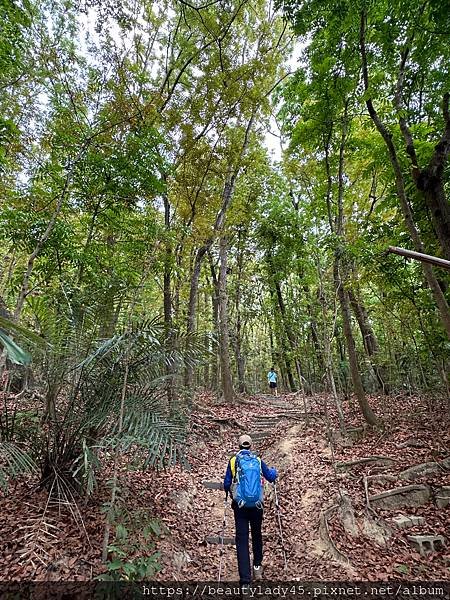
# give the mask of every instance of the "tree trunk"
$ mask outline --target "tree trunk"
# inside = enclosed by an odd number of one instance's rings
[[[213,293],[211,294],[212,308],[212,320],[215,334],[217,341],[219,338],[219,288],[215,268],[211,257],[209,254],[211,275],[212,279]],[[218,382],[219,372],[217,348],[215,346],[212,350],[211,378],[210,385],[211,389],[216,390],[219,388]]]
[[[236,319],[234,341],[234,347],[236,360],[238,380],[238,388],[240,393],[245,393],[246,389],[245,380],[245,358],[242,352],[242,341],[243,331],[241,311],[241,304],[242,288],[241,284],[243,268],[244,250],[241,245],[242,232],[239,228],[238,237],[237,273],[236,284],[235,307]]]
[[[210,245],[205,245],[198,249],[195,255],[194,263],[191,275],[190,290],[187,318],[187,326],[188,344],[189,342],[189,336],[192,336],[195,332],[199,283],[202,261]],[[193,386],[194,370],[192,364],[188,364],[186,368],[185,377],[185,387],[192,391]]]
[[[351,377],[354,391],[356,396],[362,413],[366,421],[371,425],[377,425],[377,419],[366,399],[360,374],[359,369],[355,343],[351,326],[350,310],[348,294],[344,287],[339,271],[338,261],[336,258],[334,268],[335,281],[341,312],[343,325],[344,335],[346,342],[349,359]]]
[[[281,362],[280,367],[284,375],[286,375],[289,385],[290,391],[296,391],[295,381],[293,374],[292,364],[282,320],[279,317],[279,308],[273,283],[273,277],[270,275],[269,291],[272,303],[273,321],[272,347],[274,350],[273,339],[273,333],[277,342],[277,350],[272,352],[272,364],[276,365],[277,361]],[[265,376],[269,369],[266,366],[267,370]]]
[[[286,373],[288,378],[290,390],[294,392],[297,390],[292,370],[292,356],[293,352],[292,337],[292,333],[286,321],[286,311],[279,282],[275,280],[274,284],[275,288],[278,307],[281,314],[281,323],[283,331],[281,337],[283,344],[286,348],[283,352],[286,364]]]
[[[111,287],[102,299],[99,330],[98,336],[102,339],[110,339],[114,334],[118,320],[120,309],[120,301],[115,306],[115,292],[114,287]],[[109,252],[113,255],[115,247],[117,243],[116,239],[114,235],[108,234],[105,242]],[[112,275],[112,271],[111,267],[107,267],[107,272]]]
[[[210,249],[217,234],[221,234],[225,220],[227,211],[231,203],[234,191],[236,180],[241,168],[241,161],[246,152],[254,119],[254,113],[252,113],[246,128],[244,139],[239,156],[234,169],[230,166],[226,176],[222,194],[222,204],[214,222],[212,234],[196,252],[191,280],[187,321],[187,335],[195,333],[195,324],[197,305],[198,288],[202,262],[205,255]],[[185,385],[191,390],[193,381],[193,368],[188,365],[185,375]]]
[[[374,373],[377,379],[381,391],[385,394],[389,394],[389,389],[387,383],[387,376],[383,367],[378,364],[377,357],[379,350],[379,345],[370,323],[365,307],[356,297],[353,291],[349,289],[348,293],[351,307],[358,323],[364,346]]]
[[[24,273],[14,312],[14,321],[20,321],[21,314],[25,300],[29,292],[29,287],[31,275],[33,270],[35,261],[40,254],[51,234],[58,218],[62,210],[65,199],[68,193],[71,180],[76,167],[93,138],[93,136],[83,142],[75,158],[66,173],[63,186],[56,203],[55,208],[46,228],[28,259],[26,269]]]
[[[346,100],[344,107],[344,111],[339,151],[338,176],[337,212],[336,227],[336,233],[340,241],[340,246],[336,249],[333,269],[335,285],[341,310],[344,334],[348,351],[351,376],[354,390],[356,396],[362,413],[367,422],[371,425],[377,424],[377,419],[370,406],[366,398],[360,374],[355,343],[351,326],[350,307],[348,295],[347,291],[345,287],[346,275],[342,265],[342,255],[345,242],[344,235],[344,208],[343,204],[344,196],[344,153],[347,135],[347,122],[348,100]]]
[[[227,286],[227,238],[221,235],[219,246],[220,267],[219,274],[219,344],[220,354],[221,376],[224,400],[228,403],[234,401],[234,393],[231,373],[229,351],[228,305]]]
[[[171,285],[172,263],[172,246],[170,240],[170,231],[171,227],[170,218],[170,204],[166,192],[163,198],[164,204],[165,226],[165,230],[167,238],[165,246],[164,266],[163,277],[163,298],[164,326],[167,349],[169,354],[174,351],[174,337],[172,317],[172,298]],[[168,361],[165,368],[167,377],[166,392],[167,402],[170,410],[175,410],[174,403],[174,366],[173,361]]]
[[[418,183],[418,188],[423,190],[423,195],[430,213],[434,229],[441,246],[443,257],[450,261],[450,205],[446,196],[443,183],[443,174],[438,178],[429,176],[428,170],[423,170]]]

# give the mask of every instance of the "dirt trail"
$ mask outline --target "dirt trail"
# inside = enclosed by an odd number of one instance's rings
[[[224,511],[224,493],[219,490],[204,489],[203,480],[222,480],[229,457],[236,451],[236,440],[240,433],[257,431],[261,422],[294,412],[293,418],[281,417],[277,425],[266,428],[267,438],[254,444],[254,448],[270,466],[276,466],[280,474],[278,489],[288,561],[288,571],[284,573],[284,562],[274,504],[272,486],[266,485],[265,513],[263,527],[265,558],[265,576],[269,579],[303,579],[317,576],[319,567],[327,567],[327,575],[345,577],[350,573],[341,567],[331,568],[318,534],[319,511],[331,496],[329,454],[327,447],[319,440],[313,428],[306,428],[299,415],[304,408],[299,398],[292,396],[274,401],[269,397],[259,397],[257,403],[233,408],[234,419],[243,425],[242,429],[232,428],[223,429],[219,437],[206,442],[199,441],[191,455],[192,471],[189,475],[189,488],[174,492],[174,497],[183,514],[168,538],[162,542],[160,549],[165,563],[159,579],[170,578],[168,573],[173,573],[173,540],[178,539],[180,563],[176,576],[190,579],[217,580],[220,558],[220,545],[205,544],[204,539],[210,535],[220,535]],[[223,581],[237,581],[237,573],[235,547],[226,545],[224,549],[222,577]],[[225,536],[234,536],[234,514],[229,508]],[[166,516],[166,522],[172,525],[173,519]]]
[[[265,577],[270,580],[331,580],[405,578],[443,578],[447,575],[445,551],[430,557],[422,557],[406,543],[405,538],[410,531],[395,533],[387,546],[380,544],[379,527],[376,521],[367,518],[361,470],[348,474],[336,473],[328,440],[323,398],[316,398],[309,408],[311,419],[307,425],[302,417],[303,405],[299,397],[292,395],[274,402],[269,396],[258,397],[254,403],[229,407],[224,406],[208,407],[221,422],[215,436],[211,438],[211,422],[196,431],[190,458],[192,470],[189,474],[180,471],[178,479],[170,476],[172,488],[176,480],[176,488],[171,495],[178,507],[174,514],[169,507],[163,519],[172,533],[159,543],[164,565],[158,579],[217,580],[221,546],[205,543],[206,536],[221,534],[225,494],[219,490],[204,489],[203,480],[221,481],[229,458],[236,450],[236,438],[243,432],[254,432],[257,424],[267,419],[266,438],[255,444],[255,449],[270,466],[276,466],[280,473],[278,486],[289,569],[285,572],[274,506],[270,486],[266,492],[265,515],[263,524]],[[398,433],[380,442],[380,431],[368,433],[357,443],[347,439],[335,444],[335,462],[355,457],[387,453],[408,466],[414,463],[397,448]],[[350,495],[356,515],[352,535],[343,527],[338,512],[329,519],[328,526],[332,544],[319,531],[321,511],[335,504],[340,490]],[[224,549],[222,581],[237,581],[235,547],[226,545]],[[427,507],[414,511],[426,513],[434,533],[445,533],[449,528],[448,512],[438,513]],[[233,514],[229,509],[225,536],[234,536]],[[402,432],[404,437],[418,425],[404,422]],[[284,414],[276,425],[270,426],[271,419]],[[225,422],[232,415],[232,423]],[[382,443],[388,446],[384,453]],[[296,414],[289,417],[290,410]]]
[[[447,580],[450,575],[450,506],[439,508],[437,500],[450,491],[450,431],[446,404],[437,399],[401,396],[385,399],[371,396],[370,403],[386,425],[385,429],[364,430],[356,405],[345,405],[348,435],[340,437],[330,397],[318,394],[309,399],[307,424],[302,399],[297,395],[284,396],[275,401],[269,395],[247,398],[235,405],[222,405],[209,394],[200,397],[191,418],[188,455],[190,471],[177,466],[160,472],[123,469],[121,483],[124,508],[131,513],[142,511],[159,519],[165,531],[156,542],[162,568],[157,577],[160,581],[217,581],[221,546],[208,543],[205,538],[221,534],[224,504],[224,492],[205,488],[203,481],[222,481],[229,458],[236,450],[238,435],[249,432],[254,438],[254,446],[268,465],[279,469],[278,489],[289,569],[285,572],[271,488],[267,489],[263,528],[265,577],[270,580],[430,580]],[[48,497],[24,480],[16,483],[10,495],[0,494],[0,528],[4,535],[0,542],[0,578],[52,580],[89,580],[106,570],[101,558],[104,518],[100,508],[109,498],[109,490],[103,485],[83,508],[83,517],[90,540],[90,545],[70,514],[50,513],[61,534],[51,548],[51,561],[36,568],[21,559],[21,538],[16,533],[39,522]],[[369,476],[368,494],[374,494],[409,483],[401,474],[420,463],[427,463],[432,469],[419,472],[412,483],[430,491],[430,500],[412,508],[384,509],[368,507],[363,480]],[[423,557],[407,541],[410,534],[443,536],[448,541],[446,547]],[[222,581],[237,581],[235,547],[226,545],[224,549]],[[408,529],[394,529],[393,518],[402,514],[422,518],[422,524]],[[229,510],[225,536],[234,536],[233,513]],[[387,464],[380,464],[367,459],[376,455],[388,457]],[[338,462],[353,465],[344,469],[338,468]],[[324,511],[334,506],[324,521]],[[139,548],[132,558],[141,556]]]

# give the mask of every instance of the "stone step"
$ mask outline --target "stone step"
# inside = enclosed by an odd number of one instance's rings
[[[222,536],[218,535],[210,535],[205,538],[205,542],[212,544],[222,544]],[[223,544],[226,545],[235,545],[235,536],[229,536],[225,535],[223,538]],[[267,536],[268,535],[264,534],[262,535],[263,541],[267,540]]]
[[[206,542],[212,544],[222,544],[222,537],[220,536],[207,536],[205,539]],[[223,539],[223,544],[226,545],[235,545],[235,537],[228,536],[224,536]]]
[[[268,422],[256,421],[255,424],[258,428],[270,429],[276,427],[279,423],[279,421],[273,422]]]
[[[405,529],[425,524],[425,518],[421,516],[411,515],[405,516],[407,515],[400,515],[392,519],[392,521],[395,527],[401,529]]]
[[[202,485],[207,489],[223,490],[223,482],[211,481],[202,481]]]
[[[282,410],[284,411],[278,411],[275,413],[268,413],[259,415],[255,415],[255,418],[262,420],[278,420],[284,418],[284,415],[286,411]]]
[[[437,491],[436,496],[436,505],[441,509],[448,507],[450,504],[450,486],[443,486]]]
[[[419,551],[422,556],[424,556],[432,552],[436,552],[442,549],[446,544],[446,539],[441,535],[408,535],[407,538],[411,545],[415,547]]]

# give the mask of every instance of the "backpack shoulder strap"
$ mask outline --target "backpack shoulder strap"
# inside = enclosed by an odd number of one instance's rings
[[[230,460],[230,466],[233,479],[235,479],[236,475],[236,461],[237,455],[234,455]]]
[[[239,456],[241,452],[240,449],[230,460],[230,466],[233,478],[234,479],[236,478],[237,472],[237,468],[239,464]]]

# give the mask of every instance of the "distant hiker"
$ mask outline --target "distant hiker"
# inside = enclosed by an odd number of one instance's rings
[[[275,371],[273,365],[267,375],[268,379],[269,387],[271,390],[272,394],[274,393],[276,397],[277,395],[277,381],[278,377],[276,372]]]
[[[252,441],[250,435],[241,435],[238,441],[240,450],[231,458],[228,464],[224,480],[224,488],[227,498],[230,491],[232,499],[231,505],[234,511],[236,534],[236,545],[240,585],[245,586],[251,583],[252,577],[250,564],[249,541],[249,524],[251,528],[253,557],[253,575],[255,580],[262,580],[262,569],[263,547],[262,537],[263,503],[263,477],[272,484],[277,477],[277,470],[269,467],[258,457],[251,450]]]

